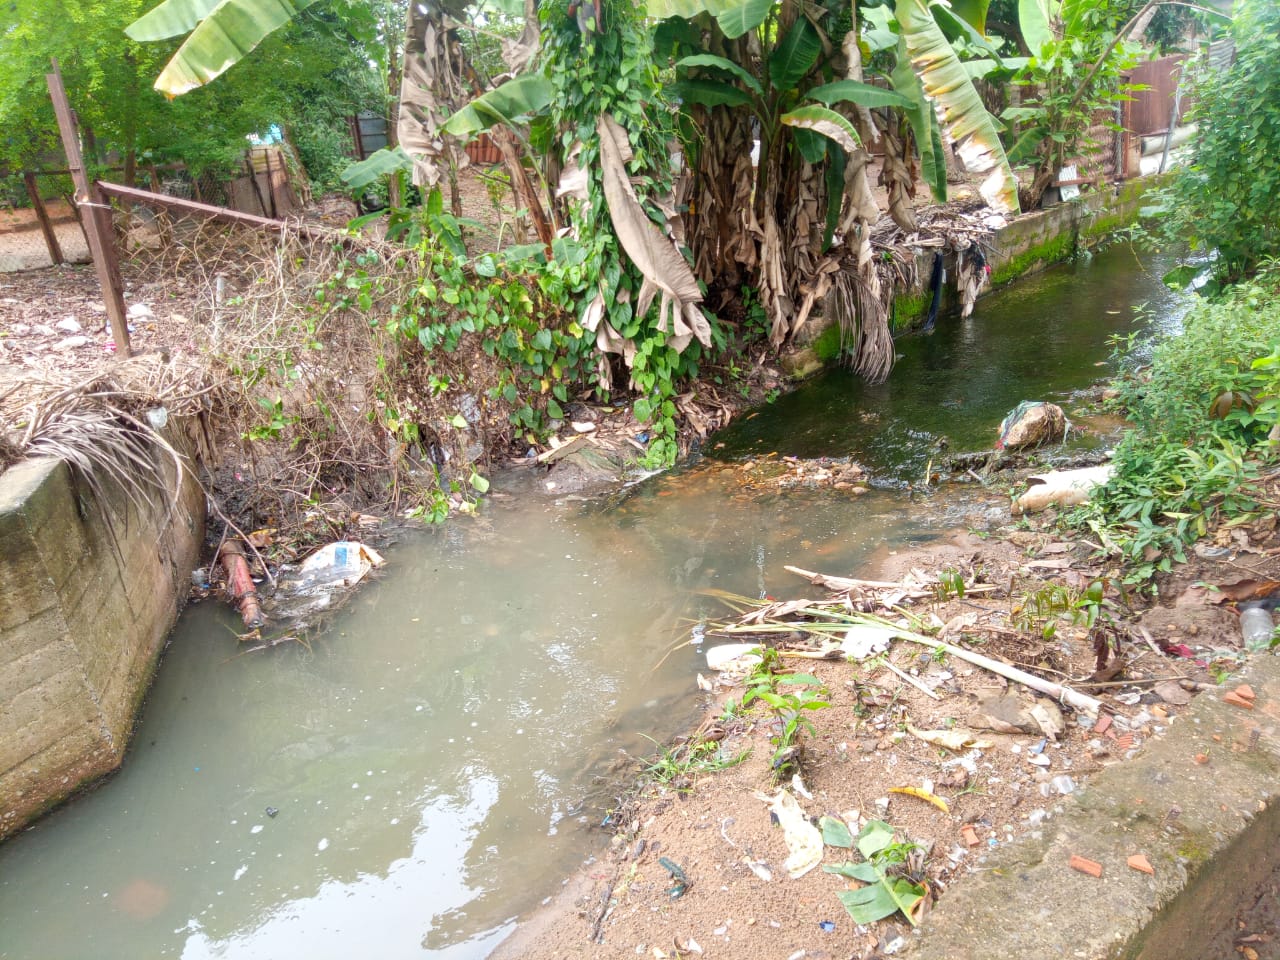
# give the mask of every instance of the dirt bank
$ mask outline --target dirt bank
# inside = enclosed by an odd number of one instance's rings
[[[863,885],[815,867],[796,879],[787,875],[788,844],[768,801],[784,788],[808,818],[836,817],[855,835],[868,820],[884,820],[917,846],[900,872],[926,890],[916,919],[982,863],[985,854],[1030,832],[1060,811],[1103,766],[1128,763],[1167,728],[1197,692],[1225,679],[1244,660],[1237,613],[1199,585],[1280,577],[1275,522],[1218,532],[1161,587],[1159,604],[1137,603],[1115,587],[1114,568],[1087,543],[1061,539],[1046,519],[991,527],[979,519],[1009,502],[993,491],[974,502],[974,525],[925,548],[886,553],[866,570],[821,572],[921,586],[948,582],[954,587],[901,605],[939,637],[1099,698],[1099,716],[1076,711],[955,656],[940,656],[898,639],[885,655],[862,662],[783,659],[789,669],[813,673],[830,707],[802,712],[815,728],[800,736],[799,782],[774,773],[777,716],[762,705],[738,709],[745,687],[721,675],[703,695],[705,716],[698,729],[666,751],[607,823],[612,835],[548,905],[521,924],[495,957],[877,957],[896,953],[912,928],[901,912],[877,923],[855,924],[838,895]],[[1106,584],[1101,633],[1073,620],[1070,611],[1097,581]],[[946,731],[959,737],[954,750],[921,740],[913,731]],[[821,854],[823,867],[862,857],[828,844]],[[827,592],[798,578],[790,597],[826,598]],[[775,634],[762,638],[795,648],[795,638]],[[961,598],[954,588],[957,573],[969,588]],[[1101,664],[1098,637],[1110,648]]]

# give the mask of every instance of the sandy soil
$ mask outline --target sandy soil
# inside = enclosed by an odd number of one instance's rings
[[[1052,582],[1078,588],[1110,572],[1088,544],[1063,541],[1042,518],[1033,529],[1006,529],[986,539],[958,530],[940,545],[883,556],[872,570],[821,572],[878,579],[935,578],[941,570],[962,570],[967,584],[992,584],[992,592],[917,603],[913,611],[956,641],[1101,698],[1106,719],[1098,722],[958,658],[934,659],[918,646],[898,640],[886,660],[936,692],[933,700],[883,665],[800,660],[787,665],[817,674],[833,706],[812,714],[817,731],[805,738],[800,782],[776,782],[770,765],[776,722],[764,709],[726,718],[724,704],[744,691],[722,675],[707,698],[706,719],[682,746],[713,740],[725,759],[749,753],[744,761],[719,772],[689,772],[666,784],[644,779],[629,804],[614,813],[607,849],[569,880],[557,898],[519,928],[494,956],[501,958],[615,957],[868,958],[891,955],[910,928],[902,914],[865,927],[852,922],[836,894],[861,885],[817,868],[793,880],[783,865],[789,853],[783,830],[772,821],[767,800],[781,788],[794,795],[806,817],[836,816],[856,830],[869,819],[883,819],[920,847],[906,871],[929,888],[924,908],[982,864],[983,853],[1033,830],[1104,766],[1131,760],[1204,685],[1242,656],[1237,614],[1196,584],[1280,577],[1275,520],[1221,534],[1197,557],[1161,586],[1164,601],[1129,620],[1101,686],[1090,685],[1097,658],[1084,629],[1058,619],[1052,639],[1015,623],[1027,595]],[[983,742],[957,753],[925,742],[906,730],[964,729]],[[945,801],[947,812],[898,789],[923,788]],[[1010,734],[987,728],[995,716],[1026,724]],[[794,597],[822,598],[826,592],[798,581]],[[827,846],[822,864],[838,865],[850,852]],[[1029,714],[1033,704],[1049,716],[1048,725]],[[1255,926],[1271,931],[1274,917],[1258,918]]]

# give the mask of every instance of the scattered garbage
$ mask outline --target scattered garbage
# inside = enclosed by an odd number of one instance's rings
[[[818,925],[823,932],[831,933],[836,930],[836,925],[833,921],[825,920],[821,920]]]
[[[239,610],[244,626],[250,630],[256,630],[266,621],[262,613],[255,584],[251,576],[241,543],[237,540],[226,540],[219,551],[219,558],[226,571],[226,589],[229,601]]]
[[[1275,626],[1271,612],[1261,604],[1251,605],[1240,607],[1240,623],[1243,641],[1246,648],[1252,651],[1269,648],[1274,635]]]
[[[682,868],[668,857],[662,857],[657,861],[661,867],[668,872],[671,878],[675,883],[667,892],[670,899],[677,899],[687,892],[689,882]]]
[[[715,671],[746,669],[761,662],[761,658],[758,652],[759,644],[725,644],[708,648],[705,655],[708,669]]]
[[[1069,427],[1069,423],[1062,408],[1055,404],[1037,401],[1023,401],[1006,416],[1000,426],[1000,434],[995,446],[997,450],[1019,450],[1058,440],[1065,440]]]
[[[356,541],[339,541],[328,544],[311,554],[296,568],[283,567],[275,592],[265,605],[274,620],[295,620],[332,607],[337,593],[361,581],[374,569],[383,565],[385,561],[373,548]]]
[[[1113,471],[1111,463],[1098,466],[1070,470],[1056,471],[1028,477],[1029,489],[1014,501],[1011,509],[1014,516],[1042,511],[1051,505],[1070,506],[1087,502],[1093,489],[1109,480]]]
[[[885,651],[899,631],[891,627],[884,627],[873,624],[856,624],[849,629],[841,642],[840,651],[848,657],[861,661]]]
[[[823,856],[823,844],[822,835],[816,826],[808,820],[795,798],[784,788],[772,797],[757,792],[757,797],[770,805],[770,811],[784,831],[784,838],[789,854],[783,864],[792,880],[802,876],[818,866]]]

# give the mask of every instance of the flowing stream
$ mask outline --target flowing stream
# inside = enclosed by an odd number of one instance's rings
[[[901,358],[890,383],[869,388],[838,369],[824,374],[716,438],[709,454],[730,459],[770,451],[806,456],[853,456],[873,470],[878,488],[856,501],[809,493],[738,499],[732,480],[713,470],[666,474],[609,503],[553,503],[527,494],[532,477],[508,476],[482,519],[410,534],[384,552],[389,565],[310,642],[237,657],[234,613],[215,601],[190,606],[175,631],[121,773],[0,848],[0,956],[6,960],[136,960],[140,958],[481,958],[596,847],[624,755],[650,755],[700,712],[692,678],[701,658],[685,642],[707,586],[752,595],[795,591],[786,562],[851,573],[881,551],[937,537],[955,522],[948,496],[910,500],[897,486],[917,476],[945,438],[952,450],[989,448],[999,419],[1021,399],[1064,399],[1104,374],[1107,335],[1134,329],[1139,304],[1158,323],[1176,320],[1175,300],[1127,249],[1118,247],[1081,264],[1054,270],[982,301],[971,319],[942,318],[934,334],[900,341]]]

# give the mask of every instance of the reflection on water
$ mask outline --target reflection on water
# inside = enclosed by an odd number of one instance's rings
[[[768,415],[733,423],[711,455],[733,458],[771,450],[802,457],[854,455],[881,478],[917,479],[938,450],[963,451],[989,449],[995,437],[993,425],[1022,400],[1049,400],[1064,404],[1070,393],[1107,374],[1108,337],[1138,328],[1140,321],[1175,322],[1181,311],[1178,297],[1159,280],[1165,268],[1138,259],[1130,246],[1118,245],[1084,262],[1062,266],[1013,285],[981,301],[970,319],[944,318],[930,335],[904,337],[895,342],[900,357],[888,382],[869,386],[844,369],[827,370],[804,389],[778,399]]]
[[[685,726],[699,709],[693,683],[698,654],[682,644],[705,601],[696,591],[712,585],[735,593],[795,595],[800,584],[782,569],[789,562],[837,573],[855,571],[875,551],[936,536],[955,521],[954,505],[943,499],[914,503],[890,490],[851,500],[810,492],[743,497],[731,469],[709,462],[654,480],[612,505],[520,505],[518,478],[506,482],[514,507],[495,502],[485,518],[414,535],[385,552],[389,565],[307,648],[296,646],[236,657],[235,613],[212,602],[188,609],[175,633],[122,773],[0,849],[0,957],[10,960],[136,960],[140,958],[481,958],[520,913],[536,905],[592,846],[588,834],[607,812],[620,749],[638,756]],[[1123,329],[1131,301],[1153,295],[1126,267],[1100,259],[1102,293],[1064,275],[988,302],[971,321],[941,324],[933,339],[900,344],[905,356],[890,384],[867,389],[836,372],[748,420],[729,441],[738,448],[836,455],[891,464],[945,430],[960,444],[985,445],[1000,414],[1019,399],[1083,385],[1094,377],[1108,318]],[[1094,320],[1084,333],[1061,321],[1067,312]]]

